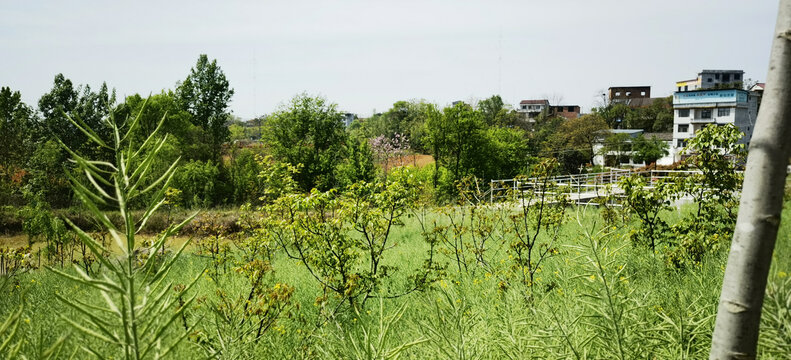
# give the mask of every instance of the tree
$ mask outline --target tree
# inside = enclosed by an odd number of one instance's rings
[[[489,125],[493,125],[497,123],[498,117],[501,114],[506,111],[504,107],[504,103],[499,95],[494,95],[487,99],[479,101],[477,105],[479,110],[482,114],[485,123]]]
[[[485,126],[480,112],[473,109],[470,105],[459,102],[455,105],[444,108],[442,112],[432,110],[426,124],[429,146],[433,151],[433,155],[438,166],[445,166],[450,172],[454,183],[471,174],[475,174],[476,169],[480,170],[480,162],[475,158],[481,156],[480,150],[484,141],[484,134]]]
[[[783,207],[783,192],[787,174],[786,169],[791,152],[791,105],[791,0],[781,0],[779,8],[770,59],[766,90],[750,144],[739,211],[724,278],[712,340],[711,359],[755,358],[761,314],[765,290]]]
[[[210,137],[204,129],[191,123],[192,115],[186,111],[181,109],[176,99],[174,91],[163,91],[159,94],[155,94],[145,98],[137,94],[127,97],[124,103],[120,104],[115,111],[117,115],[122,117],[135,115],[139,117],[140,126],[131,134],[135,144],[139,144],[155,130],[159,122],[163,120],[160,131],[169,134],[168,144],[172,146],[174,151],[167,151],[161,154],[167,159],[160,159],[162,164],[170,163],[180,156],[186,161],[195,160],[206,161],[213,160]]]
[[[623,123],[632,110],[628,105],[621,103],[610,103],[603,107],[593,109],[593,114],[597,115],[606,122],[608,127],[616,129],[624,127]]]
[[[607,123],[611,128],[634,129],[643,129],[647,131],[662,132],[672,131],[673,117],[672,96],[662,98],[657,98],[652,101],[651,105],[644,107],[638,107],[634,108],[622,103],[611,103],[605,106],[598,108],[594,108],[594,113],[600,115]]]
[[[635,162],[644,162],[647,164],[655,163],[658,159],[668,155],[668,144],[665,142],[654,137],[650,139],[644,138],[646,137],[641,134],[632,141],[632,149],[633,153],[632,157]]]
[[[36,121],[34,110],[22,102],[20,93],[11,91],[9,87],[1,87],[0,92],[0,132],[3,136],[0,146],[0,206],[10,204],[17,205],[21,204],[26,175],[28,175],[26,163],[32,154],[33,146],[33,132]]]
[[[226,124],[230,114],[227,109],[234,92],[224,74],[218,65],[216,59],[209,61],[207,55],[201,54],[198,59],[196,66],[190,70],[190,74],[176,88],[176,98],[181,108],[192,115],[192,123],[203,128],[210,136],[212,149],[215,160],[219,159],[222,144],[228,140],[229,134]]]
[[[112,136],[103,119],[108,116],[115,101],[115,93],[108,90],[106,83],[101,85],[99,92],[93,92],[88,85],[76,86],[61,74],[55,76],[52,90],[41,97],[38,104],[42,118],[33,136],[37,141],[36,148],[29,162],[33,176],[30,188],[32,193],[42,192],[49,203],[54,207],[68,206],[71,200],[71,192],[66,181],[66,174],[75,165],[68,162],[65,151],[54,143],[56,139],[67,147],[99,161],[110,161],[113,153],[102,146],[96,146],[82,130],[77,127],[96,129],[97,136],[108,138]]]
[[[39,101],[39,110],[42,114],[45,131],[38,136],[42,138],[50,138],[52,134],[59,139],[68,147],[102,160],[109,160],[111,156],[108,151],[94,145],[89,141],[87,136],[72,123],[66,119],[68,115],[83,127],[90,127],[96,129],[99,136],[110,136],[109,130],[103,126],[102,119],[109,115],[109,111],[115,102],[115,93],[109,91],[107,85],[103,83],[98,93],[92,91],[89,85],[76,86],[62,74],[57,74],[55,78],[52,90],[41,97]]]
[[[295,166],[301,164],[302,168],[294,177],[302,190],[308,191],[315,187],[321,190],[327,190],[335,185],[335,167],[343,157],[343,149],[347,136],[342,119],[342,114],[338,112],[336,104],[329,103],[322,97],[311,97],[305,94],[294,96],[288,107],[282,108],[269,117],[264,129],[265,137],[269,144],[276,159],[287,162]]]
[[[427,152],[423,147],[422,140],[424,136],[425,126],[424,126],[427,116],[428,104],[422,100],[411,100],[407,101],[397,101],[386,113],[380,114],[375,114],[369,118],[359,121],[354,121],[350,127],[350,131],[356,136],[362,136],[368,138],[374,138],[383,136],[392,140],[397,133],[402,136],[406,136],[407,141],[411,144],[413,149],[418,152]]]
[[[10,88],[3,86],[0,90],[0,133],[3,134],[3,139],[0,143],[0,169],[8,169],[13,166],[17,167],[22,166],[24,161],[29,155],[27,147],[29,144],[30,133],[35,120],[33,109],[22,102],[20,91],[12,92]]]
[[[603,135],[604,130],[608,129],[607,124],[603,118],[596,114],[588,114],[575,119],[570,119],[562,122],[559,126],[550,143],[552,153],[571,152],[577,152],[587,160],[592,165],[595,155],[594,148],[595,145]],[[579,163],[574,166],[583,165]]]
[[[374,180],[376,175],[376,170],[374,164],[374,154],[368,141],[355,139],[351,137],[347,139],[345,150],[344,160],[336,167],[336,176],[338,184],[343,187],[346,187],[360,181],[370,182]]]
[[[628,160],[629,156],[628,153],[632,147],[632,139],[630,135],[625,133],[612,133],[604,138],[604,143],[600,151],[600,155],[604,158],[606,166],[619,166],[624,160]],[[615,153],[615,160],[612,164],[608,162],[608,157],[613,153]]]
[[[485,130],[484,135],[484,143],[477,157],[477,162],[475,175],[480,178],[488,180],[512,178],[520,174],[523,174],[528,164],[528,143],[525,131],[519,128],[509,128],[493,126]]]

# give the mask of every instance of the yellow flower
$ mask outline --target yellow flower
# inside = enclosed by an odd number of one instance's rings
[[[777,276],[780,278],[784,278],[788,276],[786,272],[782,271],[778,272]]]
[[[596,279],[596,275],[592,275],[588,278],[592,281],[595,281]]]

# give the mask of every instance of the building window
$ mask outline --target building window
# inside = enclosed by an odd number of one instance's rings
[[[688,91],[688,85],[685,85],[684,87],[684,91]]]
[[[734,74],[734,80],[737,81],[741,80],[741,74]]]
[[[730,108],[719,108],[717,114],[718,117],[730,116]]]
[[[678,139],[677,142],[677,147],[682,148],[680,147],[685,147],[686,145],[686,140],[680,139]]]
[[[715,79],[719,80],[720,78],[720,74],[715,74]]]
[[[617,97],[621,96],[621,93],[620,92],[616,92],[615,95]]]
[[[713,82],[713,79],[711,78],[707,78],[707,82]]]
[[[682,89],[679,85],[678,90],[680,93]]]
[[[574,112],[575,110],[575,108],[573,106],[569,106],[567,111],[570,112]]]
[[[646,92],[644,91],[642,91],[641,94],[641,96],[646,96]]]
[[[688,132],[689,125],[685,124],[679,124],[678,127],[678,132],[680,133],[684,133]]]
[[[678,112],[678,116],[681,117],[689,117],[690,111],[689,109],[679,109]]]
[[[712,111],[709,109],[705,109],[701,111],[701,118],[704,119],[711,119],[712,117]]]
[[[626,96],[628,97],[631,96],[631,92],[626,92]]]
[[[722,79],[723,77],[723,82],[729,82],[730,80],[730,74],[723,74]]]

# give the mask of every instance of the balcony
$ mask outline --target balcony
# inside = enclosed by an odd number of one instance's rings
[[[715,120],[713,117],[707,118],[696,117],[698,118],[692,118],[690,119],[690,123],[696,124],[707,123],[713,123],[716,121]]]

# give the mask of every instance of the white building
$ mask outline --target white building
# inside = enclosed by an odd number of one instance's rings
[[[533,121],[542,114],[546,114],[549,110],[550,106],[549,101],[545,99],[539,100],[524,100],[520,101],[519,107],[515,110],[519,113],[523,114],[528,121]]]
[[[347,127],[348,128],[351,124],[357,117],[355,114],[351,113],[344,113],[343,116],[343,122],[346,128]]]
[[[631,148],[632,140],[642,135],[645,139],[657,139],[664,142],[668,145],[668,155],[664,156],[656,161],[657,165],[670,165],[674,162],[672,152],[669,150],[672,149],[672,139],[670,133],[647,133],[640,129],[609,129],[599,137],[593,147],[594,155],[594,165],[601,166],[612,166],[621,168],[626,167],[640,167],[648,165],[643,162],[635,162],[632,157],[634,153]],[[628,136],[623,150],[619,151],[604,151],[604,145],[606,137],[614,134],[624,134]]]
[[[680,152],[687,143],[688,139],[694,137],[695,132],[710,124],[718,125],[733,124],[739,128],[745,135],[739,142],[749,143],[757,116],[759,95],[754,92],[736,89],[718,89],[675,92],[673,102],[674,116],[673,143],[671,149],[675,161],[680,160]]]

